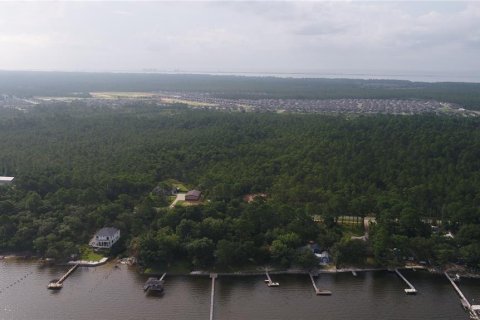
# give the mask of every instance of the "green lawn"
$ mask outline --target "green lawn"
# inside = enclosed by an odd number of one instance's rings
[[[182,192],[187,192],[191,189],[188,186],[181,182],[174,179],[169,179],[164,182],[166,182],[174,187],[179,188],[179,191]]]
[[[91,261],[97,261],[103,258],[104,256],[98,253],[94,252],[92,248],[88,246],[82,246],[81,250],[80,248],[81,255],[80,259],[82,260]]]
[[[186,274],[191,273],[192,269],[190,261],[186,260],[178,260],[168,266],[163,266],[159,265],[151,266],[147,268],[143,271],[144,274],[151,275],[160,275],[166,272],[170,273],[171,274]]]
[[[341,228],[343,232],[344,237],[348,239],[349,239],[353,236],[358,236],[356,237],[362,236],[365,234],[365,230],[363,226],[364,225],[342,225]]]

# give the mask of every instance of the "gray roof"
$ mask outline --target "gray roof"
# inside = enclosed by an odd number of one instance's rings
[[[199,197],[201,194],[201,192],[197,190],[191,190],[187,192],[186,196],[192,196]]]
[[[116,234],[115,233],[119,231],[119,229],[112,227],[105,227],[97,231],[95,235],[97,236],[104,237],[112,237]]]

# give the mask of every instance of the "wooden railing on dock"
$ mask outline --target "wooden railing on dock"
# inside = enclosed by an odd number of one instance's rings
[[[397,268],[395,268],[395,271],[398,276],[409,286],[409,288],[404,289],[405,293],[410,294],[416,294],[417,292],[417,291],[413,285],[403,276]]]
[[[444,272],[445,275],[452,285],[459,296],[461,300],[462,306],[469,312],[470,316],[470,318],[476,320],[480,320],[480,318],[477,312],[476,311],[466,298],[460,289],[447,273],[448,272]]]
[[[68,277],[69,276],[77,269],[79,265],[77,264],[75,265],[66,272],[68,273],[66,273],[62,276],[57,283],[61,283],[60,284],[64,282]]]

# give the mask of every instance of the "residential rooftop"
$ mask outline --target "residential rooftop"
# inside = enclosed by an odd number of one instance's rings
[[[199,197],[201,194],[201,192],[197,190],[191,190],[187,192],[186,195],[187,196],[192,196]]]
[[[95,233],[95,236],[104,237],[112,237],[116,234],[115,233],[119,231],[119,229],[112,227],[105,227],[99,230]]]

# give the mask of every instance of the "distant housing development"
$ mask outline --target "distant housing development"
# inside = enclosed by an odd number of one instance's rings
[[[185,198],[186,201],[196,201],[200,200],[201,194],[201,192],[197,190],[191,190],[186,193]]]
[[[96,248],[110,248],[117,242],[120,237],[120,230],[116,228],[110,227],[104,227],[96,232],[89,244],[93,247]]]
[[[0,186],[10,184],[14,179],[14,177],[12,177],[0,176]]]

